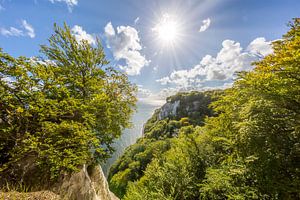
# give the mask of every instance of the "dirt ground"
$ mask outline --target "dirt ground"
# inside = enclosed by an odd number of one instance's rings
[[[1,192],[0,190],[0,200],[60,200],[59,195],[56,194],[52,192],[48,191],[30,192],[26,193],[14,192]]]

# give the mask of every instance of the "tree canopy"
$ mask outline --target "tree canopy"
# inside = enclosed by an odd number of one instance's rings
[[[136,143],[126,149],[124,154],[119,158],[111,168],[108,179],[109,180],[110,188],[113,192],[121,198],[125,195],[127,186],[132,182],[140,179],[148,173],[146,169],[148,165],[164,155],[170,148],[176,144],[181,144],[175,139],[181,134],[180,131],[186,133],[193,132],[193,128],[194,126],[203,124],[205,117],[216,115],[208,105],[224,92],[216,90],[217,91],[210,91],[202,92],[196,91],[188,93],[179,93],[168,98],[166,102],[174,104],[176,101],[180,101],[177,108],[176,115],[170,113],[162,118],[159,117],[163,109],[157,109],[153,115],[144,126],[143,137],[139,139]],[[169,155],[173,154],[178,156],[179,149],[178,151],[168,154]],[[145,169],[147,173],[144,175]],[[178,169],[183,166],[178,166]],[[182,172],[183,177],[185,172]],[[188,106],[191,109],[187,109]],[[161,187],[157,185],[158,188]]]
[[[2,178],[1,183],[5,180],[14,181],[29,181],[33,168],[35,176],[40,179],[35,182],[46,182],[62,174],[76,171],[80,165],[98,163],[108,158],[113,150],[111,146],[113,139],[118,138],[124,128],[130,127],[130,117],[134,110],[136,99],[136,87],[130,83],[126,75],[109,67],[109,63],[105,57],[104,52],[99,40],[95,46],[90,45],[86,40],[77,41],[66,23],[62,28],[54,24],[54,33],[49,39],[49,44],[41,46],[41,56],[30,58],[21,57],[15,58],[0,50],[0,165],[0,174]]]

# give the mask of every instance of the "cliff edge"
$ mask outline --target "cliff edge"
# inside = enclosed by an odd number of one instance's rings
[[[62,182],[53,187],[47,190],[31,192],[19,192],[11,190],[7,192],[0,191],[0,199],[11,200],[21,199],[28,200],[119,200],[109,189],[108,184],[101,167],[99,165],[93,166],[88,166],[84,165],[80,171],[72,174],[63,178]]]
[[[59,190],[60,196],[62,199],[71,200],[119,200],[109,189],[108,184],[101,167],[99,165],[95,166],[88,166],[84,165],[80,171],[71,175],[71,176],[64,179],[62,184]]]

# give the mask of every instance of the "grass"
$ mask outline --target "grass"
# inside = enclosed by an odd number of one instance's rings
[[[58,200],[60,199],[58,195],[50,191],[44,191],[30,192],[30,187],[25,185],[21,183],[13,184],[6,182],[6,183],[0,190],[0,200]]]
[[[54,193],[49,191],[45,191],[31,192],[25,193],[13,191],[7,192],[1,192],[0,190],[0,200],[58,200],[60,199],[58,195]]]

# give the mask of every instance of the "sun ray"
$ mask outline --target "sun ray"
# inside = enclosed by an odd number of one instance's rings
[[[161,19],[155,26],[153,29],[159,42],[165,45],[171,46],[172,45],[176,42],[178,41],[179,37],[180,33],[179,35],[180,28],[178,23],[173,17],[168,14],[164,14]]]

